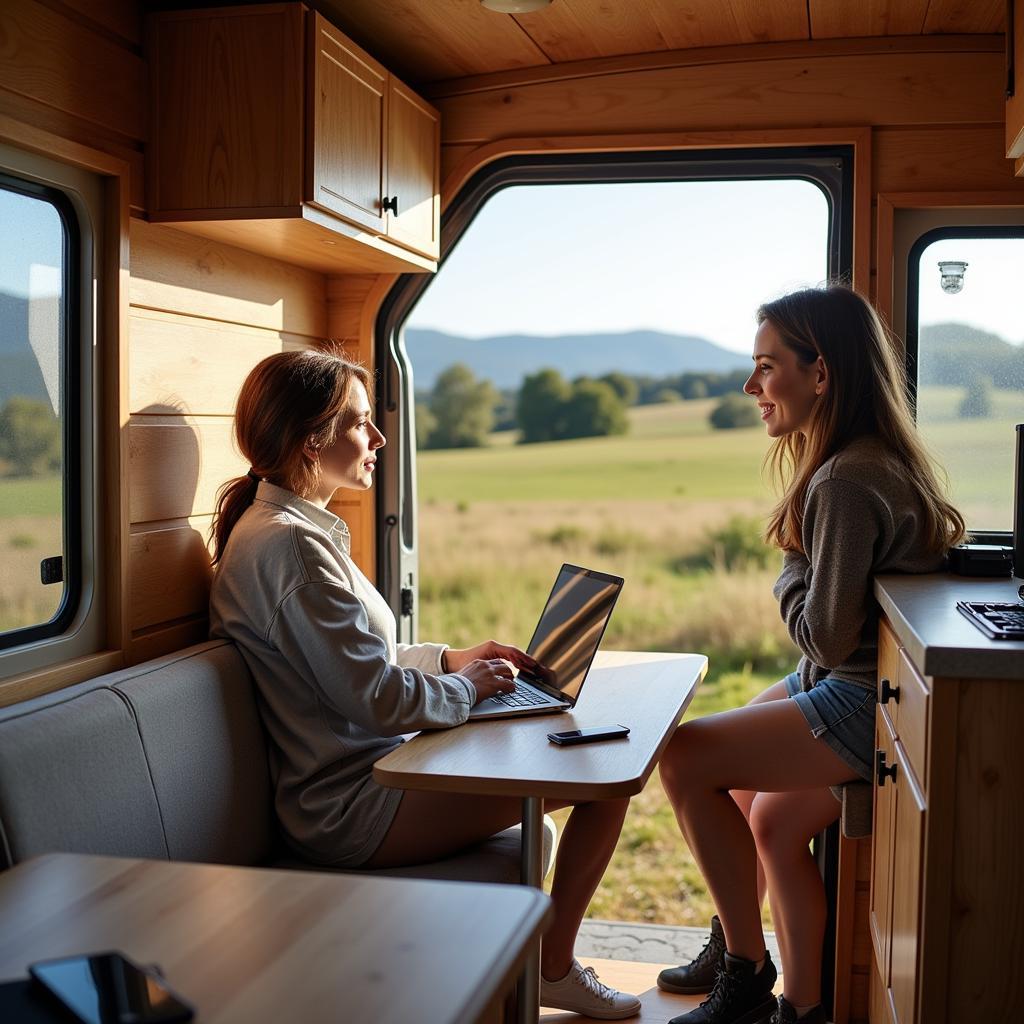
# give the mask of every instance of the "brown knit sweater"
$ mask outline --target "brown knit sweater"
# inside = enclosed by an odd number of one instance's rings
[[[808,489],[802,532],[805,555],[787,551],[782,572],[773,588],[789,633],[803,655],[798,666],[802,688],[807,691],[827,675],[872,689],[876,688],[878,606],[873,594],[873,577],[880,573],[925,573],[939,570],[943,558],[926,551],[920,529],[922,506],[919,496],[908,481],[905,467],[879,438],[869,437],[855,440],[824,463],[813,476]]]

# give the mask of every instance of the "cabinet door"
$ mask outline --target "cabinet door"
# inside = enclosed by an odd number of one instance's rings
[[[895,819],[892,870],[892,913],[890,961],[890,998],[895,1024],[914,1024],[916,1011],[918,974],[917,967],[920,919],[925,802],[912,773],[908,768],[908,759],[901,743],[897,742],[895,751],[897,770],[895,790]]]
[[[386,174],[384,140],[387,73],[384,68],[343,36],[318,13],[313,16],[311,34],[313,75],[310,100],[307,107],[307,201],[378,234],[383,234],[386,226],[383,202]]]
[[[894,819],[896,786],[887,777],[881,786],[876,778],[874,792],[871,888],[869,910],[869,923],[877,971],[883,992],[888,990],[890,975],[890,935],[891,931],[892,871],[894,847]],[[876,711],[875,748],[884,755],[886,765],[892,765],[895,757],[895,741],[881,706]]]
[[[439,257],[439,164],[440,130],[438,112],[393,77],[390,81],[388,108],[388,145],[387,166],[388,194],[393,204],[397,203],[398,213],[388,212],[387,234],[394,241],[434,259]]]

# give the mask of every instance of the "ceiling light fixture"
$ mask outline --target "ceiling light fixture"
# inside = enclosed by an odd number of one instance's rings
[[[485,8],[502,13],[513,14],[534,12],[549,6],[552,0],[479,0]]]

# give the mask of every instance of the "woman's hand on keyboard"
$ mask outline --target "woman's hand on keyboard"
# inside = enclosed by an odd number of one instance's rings
[[[526,653],[514,646],[499,643],[493,640],[489,640],[468,649],[448,649],[444,652],[443,665],[446,672],[462,672],[464,667],[473,661],[501,659],[510,663],[516,668],[536,672],[539,664]]]
[[[477,696],[477,703],[496,695],[512,692],[515,688],[512,668],[506,661],[496,658],[494,659],[474,659],[459,669],[459,674],[469,679],[474,685]]]

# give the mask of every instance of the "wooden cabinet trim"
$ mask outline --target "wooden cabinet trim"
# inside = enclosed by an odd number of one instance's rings
[[[1013,23],[1014,36],[1012,43],[1014,59],[1014,95],[1007,98],[1006,109],[1005,141],[1007,158],[1014,159],[1024,157],[1024,0],[1013,0]]]
[[[921,788],[927,793],[927,780],[928,758],[927,743],[930,696],[929,686],[911,662],[905,650],[901,649],[899,653],[898,684],[900,689],[899,720],[896,734],[906,751],[910,766]]]

